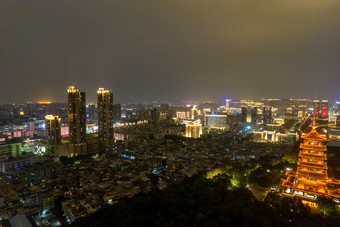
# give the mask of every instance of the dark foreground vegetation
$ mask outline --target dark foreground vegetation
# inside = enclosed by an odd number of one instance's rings
[[[130,199],[124,199],[119,203],[109,207],[105,207],[91,216],[78,220],[71,225],[74,226],[275,226],[320,226],[324,225],[329,226],[335,226],[340,224],[340,220],[337,213],[328,217],[310,213],[309,208],[304,206],[300,200],[269,193],[264,201],[258,201],[247,188],[236,188],[232,186],[228,176],[224,175],[220,175],[216,176],[212,179],[208,179],[204,176],[198,175],[179,184],[171,186],[163,191],[156,191],[146,194],[142,194]]]
[[[112,206],[106,206],[91,216],[77,220],[71,226],[340,226],[340,220],[339,209],[331,199],[325,198],[319,198],[317,202],[319,206],[319,214],[311,213],[310,208],[303,205],[301,199],[281,196],[270,192],[263,201],[258,201],[247,187],[254,184],[267,188],[278,184],[280,177],[284,177],[285,168],[292,168],[296,170],[296,165],[298,153],[298,143],[293,149],[280,158],[270,156],[266,156],[245,163],[233,162],[221,165],[206,173],[198,175],[160,191],[156,189],[147,194],[140,194],[132,198],[123,198],[119,203]],[[329,175],[339,178],[340,148],[328,148]]]

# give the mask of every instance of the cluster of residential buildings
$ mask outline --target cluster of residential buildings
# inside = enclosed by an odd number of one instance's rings
[[[280,156],[289,149],[291,145],[247,142],[241,134],[227,133],[214,133],[197,140],[177,140],[177,137],[173,138],[157,139],[151,138],[143,140],[134,139],[129,141],[116,142],[112,150],[108,150],[102,154],[95,154],[83,159],[69,158],[76,161],[72,164],[62,163],[51,155],[43,155],[35,163],[18,168],[13,168],[2,174],[0,184],[1,184],[0,197],[4,199],[1,211],[3,219],[9,219],[18,214],[25,214],[30,221],[40,214],[52,211],[61,224],[66,220],[71,222],[78,218],[92,214],[104,204],[112,204],[117,203],[121,197],[130,197],[141,192],[148,192],[154,187],[162,189],[175,182],[181,182],[184,178],[193,176],[199,172],[208,170],[225,161],[230,160],[244,161],[268,154]],[[59,202],[63,216],[54,211]]]
[[[56,223],[63,224],[94,213],[104,204],[115,204],[123,197],[130,197],[141,192],[147,192],[155,187],[162,189],[175,182],[179,182],[200,172],[209,170],[215,166],[229,160],[244,162],[267,154],[278,156],[292,149],[292,144],[299,138],[301,127],[311,114],[319,120],[319,124],[328,124],[328,131],[337,132],[337,118],[340,109],[339,103],[330,108],[326,107],[325,101],[319,102],[303,99],[280,100],[276,99],[264,99],[260,101],[243,100],[235,101],[227,99],[223,105],[216,103],[178,104],[114,104],[112,90],[100,88],[97,91],[97,104],[86,104],[86,93],[71,86],[67,89],[68,104],[56,104],[45,102],[36,104],[30,103],[26,105],[0,105],[0,219],[14,221],[24,219],[31,223]],[[335,140],[340,139],[332,134]]]

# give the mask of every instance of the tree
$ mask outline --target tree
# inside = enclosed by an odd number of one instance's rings
[[[332,199],[332,198],[327,197],[323,196],[319,196],[316,201],[319,210],[324,213],[325,216],[338,216],[338,209],[336,204]]]

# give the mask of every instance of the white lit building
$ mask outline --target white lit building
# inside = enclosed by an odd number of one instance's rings
[[[199,138],[202,133],[202,123],[201,125],[200,120],[195,120],[197,121],[188,121],[184,122],[186,126],[186,137],[197,138]]]

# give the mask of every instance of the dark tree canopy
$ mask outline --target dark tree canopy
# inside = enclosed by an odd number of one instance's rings
[[[270,192],[264,201],[258,201],[247,188],[234,188],[230,190],[231,183],[228,175],[218,175],[211,179],[207,179],[202,176],[196,176],[186,180],[180,184],[174,185],[162,191],[156,190],[147,194],[141,194],[129,199],[124,199],[116,205],[105,207],[91,216],[78,220],[71,225],[74,226],[276,226],[310,226],[335,225],[340,223],[340,219],[336,218],[324,218],[320,215],[315,214],[311,214],[308,207],[303,206],[301,200],[293,198],[279,196]]]

